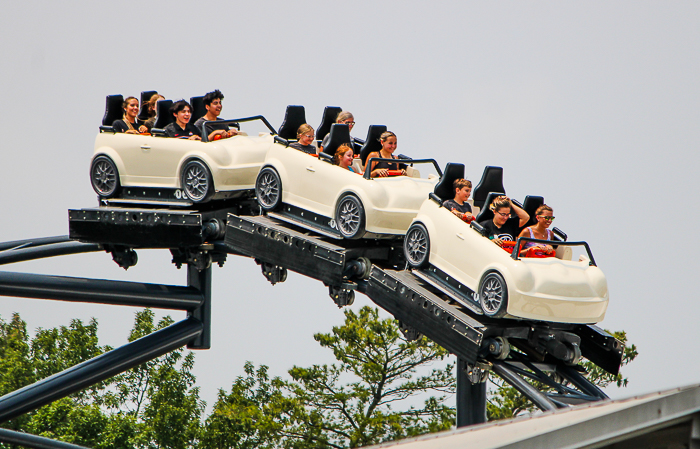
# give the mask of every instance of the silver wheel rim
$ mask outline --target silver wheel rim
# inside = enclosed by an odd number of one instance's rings
[[[427,237],[421,228],[414,228],[409,234],[406,239],[406,244],[407,256],[412,263],[416,265],[423,263],[427,254]]]
[[[499,309],[503,301],[504,288],[501,281],[497,278],[492,276],[486,279],[481,289],[480,295],[482,307],[487,315],[494,315]]]
[[[184,187],[189,197],[194,201],[200,201],[205,197],[209,189],[209,179],[205,168],[198,164],[192,164],[187,169],[185,173]]]
[[[99,193],[103,195],[109,195],[114,192],[117,184],[116,171],[112,163],[106,160],[102,159],[95,164],[93,168],[93,184]]]
[[[261,203],[266,207],[273,207],[279,198],[279,187],[276,176],[270,172],[265,172],[260,177],[258,184],[256,193]]]
[[[337,223],[339,228],[344,235],[351,236],[355,234],[359,228],[360,224],[360,210],[356,202],[350,199],[344,199],[341,203],[339,207]]]

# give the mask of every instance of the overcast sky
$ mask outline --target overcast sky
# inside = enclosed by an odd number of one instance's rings
[[[700,336],[697,241],[700,189],[700,3],[688,1],[491,2],[473,1],[431,2],[205,2],[42,2],[31,0],[5,4],[0,19],[0,133],[0,232],[0,241],[68,234],[67,210],[97,205],[87,173],[107,94],[139,95],[143,90],[157,90],[169,99],[189,98],[219,88],[226,95],[222,117],[231,118],[262,114],[278,128],[287,104],[304,104],[310,125],[318,126],[324,105],[340,106],[355,113],[355,136],[364,137],[369,124],[385,124],[398,135],[399,153],[465,163],[468,176],[477,183],[485,165],[503,166],[506,192],[520,201],[528,194],[544,196],[570,240],[587,240],[610,285],[610,304],[603,328],[626,331],[641,354],[623,373],[631,379],[628,389],[607,391],[613,398],[700,382],[700,358],[694,354]],[[343,315],[332,302],[322,284],[292,273],[286,283],[270,286],[252,260],[231,257],[224,267],[214,269],[212,350],[197,352],[196,371],[204,399],[212,406],[218,387],[228,388],[247,360],[270,366],[272,375],[283,375],[290,366],[331,362],[332,355],[318,346],[311,336],[343,321]],[[104,252],[5,266],[6,270],[184,285],[187,273],[173,268],[168,251],[140,251],[138,265],[124,272]],[[102,344],[120,345],[126,340],[135,311],[129,308],[1,298],[0,314],[5,320],[17,310],[33,329],[67,324],[71,318],[99,319]],[[354,309],[371,302],[360,295]]]

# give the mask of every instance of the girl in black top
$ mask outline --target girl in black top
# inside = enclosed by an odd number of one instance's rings
[[[316,147],[311,144],[314,138],[314,130],[309,124],[303,124],[298,128],[297,135],[298,142],[295,142],[289,145],[291,147],[306,153],[309,154],[317,154]]]
[[[124,115],[123,119],[116,120],[112,126],[116,132],[131,134],[138,134],[141,132],[147,132],[147,129],[142,125],[138,125],[136,120],[139,110],[139,100],[131,96],[125,99],[123,103]],[[143,127],[143,131],[139,129]]]
[[[379,158],[396,159],[393,154],[397,147],[397,137],[392,131],[387,131],[382,133],[379,139],[382,145],[382,149],[378,152],[372,152],[367,156],[367,160],[373,158]],[[379,161],[372,161],[369,169],[371,173],[371,177],[385,177],[389,176],[388,170],[401,170],[401,174],[405,176],[405,170],[402,170],[397,162]]]

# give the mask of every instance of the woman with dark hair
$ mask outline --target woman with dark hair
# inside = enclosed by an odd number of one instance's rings
[[[123,103],[124,114],[123,118],[115,121],[112,125],[115,131],[120,133],[135,134],[139,134],[139,126],[136,120],[139,112],[139,101],[135,97],[131,96],[125,99]]]
[[[170,111],[175,118],[175,122],[168,125],[164,128],[165,133],[167,137],[184,138],[191,140],[201,140],[200,133],[195,126],[189,123],[191,118],[192,108],[188,102],[184,100],[179,100],[171,106]]]
[[[382,146],[380,151],[371,153],[367,156],[367,160],[373,158],[396,159],[393,155],[397,147],[397,137],[392,131],[387,131],[382,133],[379,139]],[[385,177],[389,176],[389,170],[401,170],[401,174],[405,175],[405,170],[401,169],[400,164],[396,162],[380,161],[372,161],[370,168],[365,168],[371,171],[371,177]]]
[[[518,237],[528,237],[543,240],[553,240],[552,232],[548,229],[555,217],[553,215],[553,210],[550,206],[543,204],[535,211],[536,224],[523,229]],[[554,250],[552,246],[547,244],[531,242],[526,242],[522,248],[521,254],[531,248],[536,248],[548,253],[552,253]]]

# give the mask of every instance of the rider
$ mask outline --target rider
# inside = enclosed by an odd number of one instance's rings
[[[486,231],[489,238],[500,247],[504,241],[514,241],[520,227],[524,226],[529,220],[529,215],[521,208],[515,205],[507,196],[503,195],[495,198],[489,206],[490,210],[495,214],[492,220],[485,220],[479,223]],[[516,216],[511,217],[511,211],[515,212]]]
[[[471,193],[472,187],[472,182],[463,178],[458,178],[453,183],[453,187],[455,191],[455,198],[444,201],[442,206],[449,210],[458,217],[469,223],[475,218],[472,214],[472,210],[470,205],[467,201]]]

